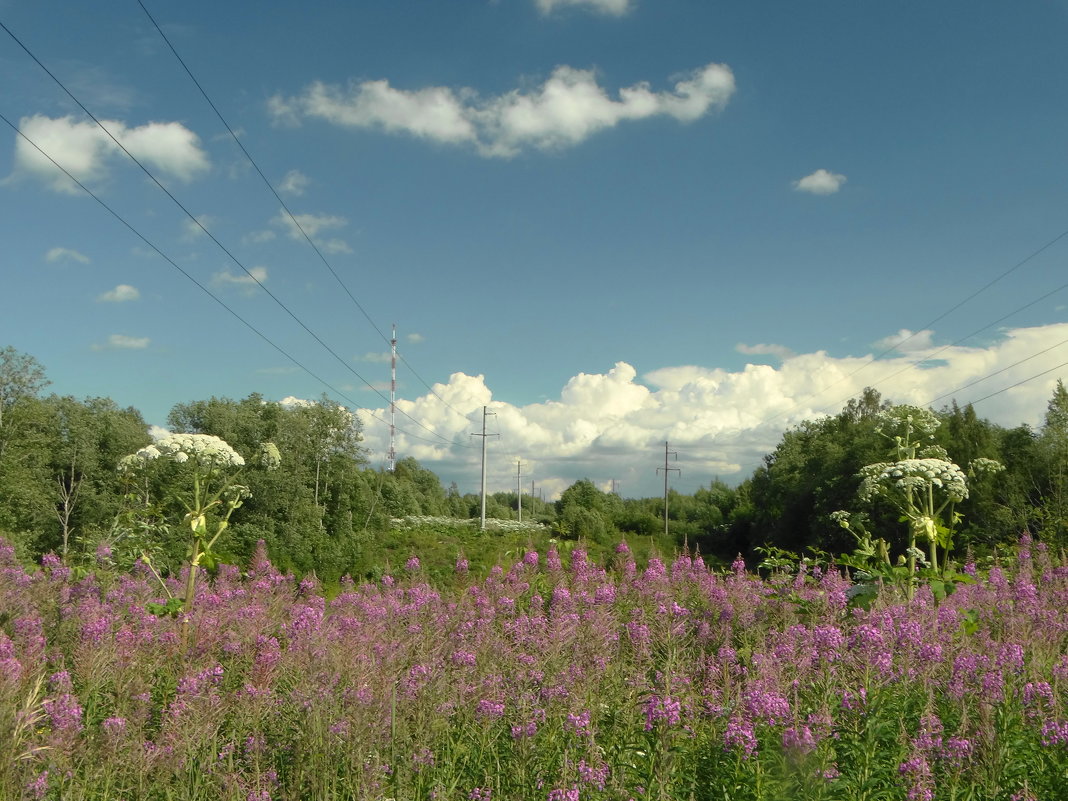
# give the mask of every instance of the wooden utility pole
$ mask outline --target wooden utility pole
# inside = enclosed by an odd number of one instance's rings
[[[522,475],[522,469],[521,460],[517,458],[517,498],[518,522],[522,523],[522,485],[521,481]]]
[[[481,433],[472,433],[471,436],[480,436],[482,439],[482,445],[481,452],[482,456],[481,465],[481,502],[480,529],[484,531],[486,527],[486,449],[487,436],[499,436],[499,434],[487,434],[486,429],[486,421],[488,416],[496,414],[488,412],[488,406],[483,406],[483,416],[482,429]]]
[[[657,468],[657,474],[662,470],[664,474],[664,532],[667,536],[669,532],[669,487],[668,480],[670,472],[677,472],[681,474],[681,468],[669,468],[669,457],[673,457],[677,462],[677,452],[669,451],[669,444],[666,440],[664,455],[664,468]]]

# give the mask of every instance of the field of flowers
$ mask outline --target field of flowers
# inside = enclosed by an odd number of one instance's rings
[[[347,580],[329,600],[314,580],[281,576],[261,553],[245,572],[223,565],[212,580],[200,582],[190,618],[147,612],[165,600],[147,567],[126,575],[110,569],[104,552],[99,570],[80,577],[49,556],[38,571],[23,570],[9,547],[0,547],[0,799],[132,801],[313,801],[391,799],[588,801],[640,799],[944,799],[1058,801],[1068,796],[1068,564],[1025,538],[1013,559],[984,571],[939,604],[922,586],[910,601],[886,590],[868,610],[849,606],[850,582],[834,570],[757,577],[740,564],[719,575],[689,556],[637,565],[623,543],[609,565],[593,565],[579,548],[565,560],[551,547],[474,577],[461,558],[449,588],[430,586],[415,555],[399,573],[362,586]],[[180,575],[169,581],[176,596],[186,587]]]

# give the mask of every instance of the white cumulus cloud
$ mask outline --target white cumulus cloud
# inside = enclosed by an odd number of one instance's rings
[[[138,300],[140,296],[139,290],[131,285],[120,284],[112,289],[99,295],[96,299],[101,302],[111,302],[118,303]]]
[[[781,360],[786,359],[794,355],[793,351],[785,346],[774,344],[762,344],[748,345],[744,343],[739,343],[734,347],[737,352],[747,355],[766,355],[773,356]]]
[[[256,266],[248,270],[248,273],[234,273],[227,269],[213,275],[211,281],[212,285],[217,287],[230,286],[238,287],[244,290],[246,294],[254,293],[258,285],[266,282],[268,278],[268,272],[266,267]]]
[[[387,80],[363,81],[344,88],[316,82],[295,97],[274,96],[268,103],[275,120],[297,122],[304,118],[318,118],[340,126],[399,132],[439,142],[474,147],[482,156],[510,158],[528,149],[551,150],[577,145],[597,133],[623,122],[665,116],[689,123],[726,104],[735,90],[734,75],[726,65],[711,63],[677,80],[670,91],[654,91],[644,82],[620,89],[614,97],[599,85],[594,71],[559,65],[543,84],[527,91],[518,89],[486,99],[470,88],[431,87],[413,90],[394,89]]]
[[[874,347],[881,351],[895,350],[900,353],[905,354],[927,351],[934,347],[932,339],[934,332],[928,329],[916,332],[903,328],[896,333],[883,338],[873,343]]]
[[[111,167],[127,158],[113,140],[92,121],[79,121],[70,116],[52,118],[42,115],[21,118],[20,131],[58,164],[82,183],[90,185],[106,178]],[[188,182],[210,168],[210,162],[196,135],[178,122],[162,123],[154,122],[131,128],[121,121],[101,120],[103,124],[126,149],[149,169],[153,169],[168,177]],[[14,176],[31,176],[43,181],[56,191],[67,193],[81,192],[49,159],[22,137],[16,137]]]
[[[398,413],[397,450],[401,456],[413,456],[439,474],[446,483],[455,479],[464,491],[478,491],[480,442],[470,434],[481,431],[483,405],[493,412],[488,429],[501,437],[488,442],[490,491],[514,488],[515,458],[520,458],[538,486],[559,490],[584,476],[600,484],[617,478],[628,495],[656,496],[663,489],[654,469],[662,461],[665,441],[678,453],[682,475],[671,481],[689,493],[718,476],[734,482],[748,476],[778,443],[784,429],[805,420],[839,411],[846,401],[872,385],[893,402],[944,407],[954,398],[962,405],[975,401],[977,413],[1002,425],[1039,424],[1058,376],[1068,380],[1061,344],[1068,340],[1068,323],[1007,330],[999,341],[986,347],[951,347],[939,352],[937,364],[915,364],[914,354],[872,361],[872,354],[836,357],[822,351],[786,356],[781,365],[748,365],[738,370],[692,365],[662,367],[639,377],[633,366],[621,361],[602,374],[581,373],[568,381],[556,399],[522,406],[494,400],[484,377],[457,373],[422,397],[397,400],[398,410],[422,422],[430,432]],[[388,408],[360,412],[366,443],[377,456],[388,452]]]
[[[822,168],[794,182],[793,185],[796,191],[819,195],[835,194],[847,180],[845,175],[834,173]]]
[[[584,8],[607,15],[620,16],[624,15],[632,9],[633,5],[630,0],[536,0],[536,5],[542,13],[548,14],[558,8],[572,6]]]
[[[136,337],[120,334],[113,334],[108,337],[106,344],[94,344],[91,346],[93,350],[113,350],[144,349],[148,347],[150,343],[150,338],[146,337]]]
[[[90,258],[76,250],[60,247],[53,247],[46,254],[44,259],[48,262],[53,263],[60,261],[75,261],[84,264],[90,263]]]
[[[310,181],[304,174],[297,170],[289,170],[278,187],[280,192],[296,196],[303,196]]]
[[[320,232],[347,226],[349,221],[345,218],[337,215],[304,213],[291,215],[283,209],[269,222],[282,229],[291,240],[303,240],[306,234],[318,247],[330,253],[352,253],[351,249],[347,242],[339,238],[324,238],[317,236]]]

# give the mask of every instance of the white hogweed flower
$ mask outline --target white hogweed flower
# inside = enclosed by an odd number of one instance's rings
[[[219,437],[203,434],[170,434],[154,444],[141,449],[137,453],[123,459],[120,463],[121,469],[129,469],[136,466],[142,466],[153,460],[162,459],[179,463],[184,463],[192,460],[199,466],[205,468],[224,468],[245,466],[244,459],[227,443]]]

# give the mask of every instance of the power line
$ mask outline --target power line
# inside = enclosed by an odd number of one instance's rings
[[[139,5],[190,79],[194,84],[259,176],[292,222],[351,301],[384,342],[390,344],[391,340],[384,334],[350,290],[326,257],[310,236],[262,170],[208,94],[142,1],[138,0]],[[406,360],[401,353],[399,359],[427,389],[434,396],[454,412],[466,418],[466,415],[453,407],[436,393],[433,389]]]
[[[974,386],[1048,352],[1064,345],[1068,343],[1068,338],[1063,340],[1042,350],[1032,354],[1009,365],[949,392],[932,399],[923,404],[925,406],[930,406],[938,401],[952,396],[961,391]]]
[[[368,381],[356,371],[272,292],[224,245],[154,176],[111,132],[29,49],[7,26],[0,22],[0,26],[30,57],[82,110],[145,174],[191,220],[251,279],[282,309],[344,367],[362,382],[385,402],[385,397]],[[454,443],[415,418],[402,411],[412,422],[449,444]]]
[[[1015,388],[1047,374],[1063,368],[1068,367],[1068,360],[1060,364],[1039,373],[1017,382],[1016,383],[971,402],[971,406],[979,403]]]
[[[916,330],[907,337],[871,357],[857,368],[817,391],[804,396],[801,400],[809,400],[817,397],[852,377],[914,338],[975,298],[1068,236],[1068,229],[1066,229],[972,293]],[[899,371],[881,379],[885,381],[960,343],[1023,310],[1066,288],[1068,284],[1064,284],[1048,293],[1002,317],[986,326],[954,342]],[[801,406],[801,401],[795,401],[791,407],[762,420],[757,426],[764,425],[795,410]],[[835,407],[852,396],[848,396],[834,403],[820,407],[824,410]]]
[[[386,422],[359,404],[322,378],[280,346],[238,313],[165,253],[137,229],[120,214],[82,183],[31,139],[4,115],[0,112],[0,119],[58,169],[89,196],[152,250],[225,310],[261,339],[311,377],[326,387],[337,396],[351,404],[354,409],[365,412],[373,419],[386,425]],[[410,437],[435,444],[437,442],[405,432]]]
[[[1068,288],[1068,281],[1035,299],[1015,309],[982,327],[936,350],[890,374],[881,378],[878,382],[885,382],[925,362],[929,361],[940,354],[979,334],[1063,290]],[[835,407],[852,397],[848,396],[820,408],[824,411]]]

